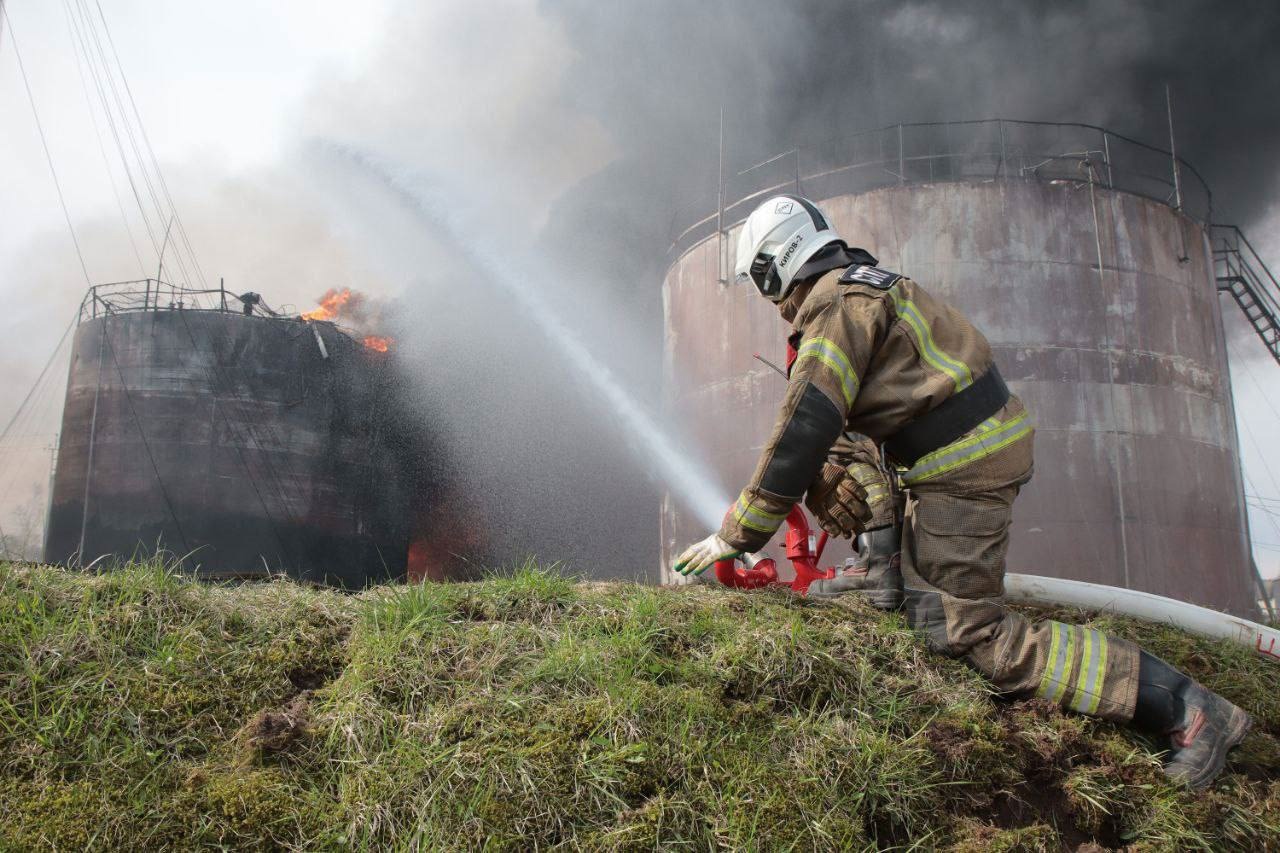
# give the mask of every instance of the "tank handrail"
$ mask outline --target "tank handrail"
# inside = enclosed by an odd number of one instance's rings
[[[806,146],[795,146],[771,157],[747,167],[735,174],[741,176],[806,148],[818,148],[825,145],[900,128],[943,127],[980,125],[993,123],[1018,126],[1059,127],[1079,128],[1093,131],[1166,157],[1174,157],[1172,152],[1100,126],[1087,123],[1073,122],[1054,122],[994,117],[983,119],[975,119],[939,122],[915,122],[899,123],[825,138],[817,143]],[[1191,163],[1179,156],[1177,160],[1180,166],[1189,170],[1207,190],[1207,182]]]
[[[900,126],[906,128],[956,126],[964,126],[997,123],[998,124],[1047,127],[1067,127],[1091,130],[1107,136],[1148,150],[1153,153],[1172,158],[1172,152],[1100,126],[1081,122],[1056,122],[992,117],[992,118],[949,121],[900,123],[878,128],[860,131],[850,134],[828,137],[814,147],[854,137],[892,130]],[[1207,182],[1194,167],[1182,157],[1177,157],[1178,163],[1189,170],[1207,189]],[[748,168],[756,168],[764,162]]]
[[[984,180],[1044,177],[1022,165],[1015,174],[1008,170],[1019,159],[1043,157],[1043,163],[1082,158],[1097,164],[1096,179],[1108,188],[1128,192],[1166,204],[1207,225],[1212,219],[1212,192],[1206,180],[1192,164],[1162,148],[1094,124],[996,118],[953,121],[899,123],[826,138],[820,142],[793,147],[744,168],[728,171],[730,190],[719,187],[715,212],[698,219],[672,236],[667,255],[672,259],[698,233],[719,218],[721,231],[741,220],[725,221],[723,213],[765,193],[790,188],[800,192],[802,183],[845,172],[857,178],[862,169],[881,167],[885,175],[873,173],[854,192],[863,192],[897,184],[972,180],[981,176]],[[880,136],[879,156],[858,157],[855,150],[842,165],[803,169],[803,159],[820,156],[834,144],[849,145]],[[761,169],[794,157],[785,180],[763,178],[761,186],[731,187],[736,179],[753,178]],[[998,132],[990,137],[974,134],[958,141],[948,132],[941,137],[920,136],[920,130],[986,127]],[[1100,135],[1101,145],[1094,138],[1077,151],[1064,150],[1071,146],[1061,138],[1063,130]],[[1030,133],[1034,128],[1053,128],[1061,132],[1057,141],[1042,142]],[[1158,174],[1147,161],[1154,157],[1168,162],[1168,174]],[[922,163],[929,163],[928,176],[907,174],[913,170],[920,174]],[[924,153],[907,152],[922,141],[926,143]],[[982,176],[982,164],[995,161],[994,168]],[[676,228],[683,217],[677,209],[672,223]],[[1009,132],[1022,128],[1027,133],[1009,138]],[[1073,179],[1063,175],[1052,175],[1049,180]],[[944,174],[937,174],[933,164],[939,163]]]
[[[96,318],[100,311],[103,315],[143,311],[169,310],[176,307],[185,310],[228,312],[239,312],[239,308],[232,309],[228,304],[228,296],[238,304],[240,297],[222,287],[216,288],[193,288],[175,284],[159,279],[146,278],[103,283],[90,286],[81,302],[77,323]],[[198,299],[203,296],[218,296],[216,304],[209,306],[200,305]],[[168,306],[161,306],[161,300],[166,297],[170,300]]]

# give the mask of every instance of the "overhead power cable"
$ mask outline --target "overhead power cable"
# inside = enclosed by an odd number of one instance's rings
[[[1275,416],[1280,423],[1280,411],[1270,397],[1262,383],[1257,379],[1254,371],[1248,361],[1247,356],[1240,355],[1236,360],[1243,368],[1245,374],[1257,389],[1262,400]]]
[[[147,208],[143,201],[121,137],[121,133],[96,64],[89,46],[88,40],[76,11],[71,5],[71,0],[66,0],[68,10],[71,14],[71,22],[84,58],[85,64],[99,97],[105,118],[136,204],[153,251],[158,256],[160,249]]]
[[[87,286],[91,286],[91,280],[80,244],[71,219],[62,189],[39,115],[13,27],[6,8],[0,4],[0,15],[6,24],[32,113],[61,207]]]
[[[122,64],[99,0],[94,0],[121,80],[123,84],[136,121],[148,154],[154,167],[162,190],[170,211],[178,227],[178,232],[203,287],[208,289],[209,285],[192,246],[181,218],[174,203],[165,178],[155,154]]]
[[[153,147],[101,5],[84,0],[63,0],[70,10],[74,28],[91,77],[94,81],[115,143],[157,259],[157,277],[162,274],[161,259],[166,267],[173,268],[184,287],[191,288],[193,279],[207,289],[208,284]],[[173,241],[160,239],[167,222],[173,222]]]
[[[0,443],[9,436],[11,430],[41,384],[60,351],[72,329],[77,325],[78,311],[63,332],[57,344],[41,370],[32,386],[28,391],[23,400],[0,435]]]
[[[50,401],[58,400],[58,395],[48,393],[58,384],[52,381],[51,367],[56,362],[66,343],[71,330],[75,327],[77,319],[74,315],[52,352],[16,410],[0,434],[0,452],[19,452],[25,449],[15,445],[12,440],[24,436],[34,425],[38,426],[42,421],[34,414],[38,408],[43,413],[48,412]],[[0,470],[0,506],[7,506],[7,501],[17,478],[17,465],[5,464]],[[0,553],[9,557],[9,538],[0,525]]]
[[[124,150],[123,141],[127,142],[137,166],[143,187],[159,223],[163,223],[169,218],[160,199],[146,159],[142,153],[135,130],[108,59],[107,53],[87,6],[80,0],[76,1],[86,45],[90,50],[91,72],[100,83],[105,78],[103,90],[104,108],[111,117],[113,101],[115,113],[123,130],[123,140],[118,134],[117,139],[122,161],[129,170],[131,161],[129,153]],[[161,227],[158,223],[154,228],[148,228],[158,259],[163,251],[158,235]],[[176,257],[184,286],[190,286],[190,280],[180,252]],[[146,206],[138,194],[137,182],[133,184],[140,211],[146,211]],[[108,90],[112,98],[106,99]]]
[[[133,233],[107,151],[86,76],[84,58],[77,42],[77,34],[74,28],[73,12],[68,0],[64,0],[64,10],[67,16],[67,31],[73,52],[76,58],[76,66],[87,109],[93,126],[98,147],[128,240],[139,266],[139,270],[145,279],[147,271]]]

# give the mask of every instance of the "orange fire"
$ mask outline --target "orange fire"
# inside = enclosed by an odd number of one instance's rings
[[[432,544],[424,539],[418,539],[411,543],[408,550],[406,570],[407,578],[410,583],[420,583],[426,581],[443,581],[447,579],[444,567],[439,561],[433,559]]]
[[[383,353],[387,352],[394,341],[392,338],[379,336],[369,335],[364,338],[363,342],[365,347],[375,351]]]
[[[319,307],[313,311],[304,313],[300,316],[305,320],[318,320],[327,321],[335,319],[339,314],[342,308],[351,300],[353,293],[349,288],[328,290],[320,300]]]

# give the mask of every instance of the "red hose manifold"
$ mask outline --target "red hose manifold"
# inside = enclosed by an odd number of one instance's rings
[[[770,558],[761,559],[754,567],[739,566],[737,559],[722,560],[716,563],[714,568],[717,579],[725,586],[742,589],[757,589],[770,586],[787,588],[803,595],[814,580],[833,578],[836,572],[835,568],[819,569],[817,565],[829,536],[823,531],[812,550],[810,544],[810,525],[802,508],[796,504],[787,516],[786,555],[795,570],[795,579],[790,581],[779,580],[775,561]]]

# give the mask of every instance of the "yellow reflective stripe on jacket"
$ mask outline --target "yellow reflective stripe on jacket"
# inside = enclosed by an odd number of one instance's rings
[[[977,431],[923,457],[910,469],[901,475],[904,483],[913,484],[925,481],[990,455],[1031,433],[1033,427],[1025,410],[1007,421],[1002,422],[993,427],[988,427],[986,422],[978,427]]]
[[[814,359],[826,365],[839,377],[846,408],[851,408],[859,387],[857,375],[845,353],[831,340],[821,337],[815,337],[804,341],[798,351],[795,365],[806,359]]]
[[[774,533],[779,527],[788,513],[771,513],[752,507],[741,494],[735,505],[733,512],[733,519],[744,527],[764,533]]]
[[[912,301],[903,294],[898,287],[894,287],[890,291],[897,315],[912,329],[918,342],[921,355],[928,364],[951,379],[958,391],[972,384],[973,380],[972,374],[968,366],[939,349],[933,337],[930,325]]]

